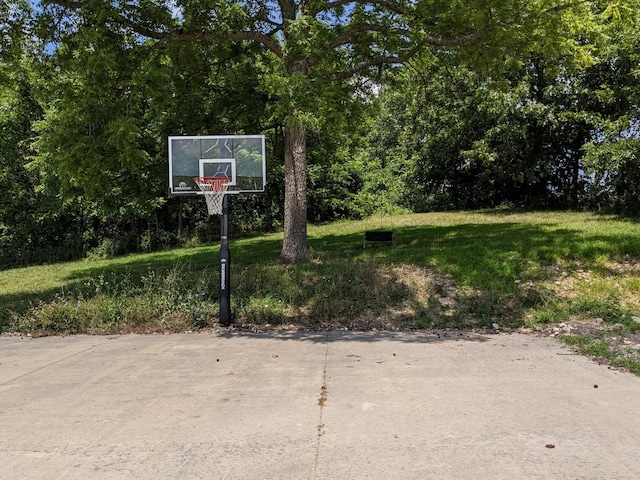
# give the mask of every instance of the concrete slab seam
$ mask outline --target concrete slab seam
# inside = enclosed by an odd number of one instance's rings
[[[317,439],[315,457],[313,472],[313,478],[316,479],[318,474],[319,458],[322,434],[324,434],[323,413],[324,408],[327,398],[327,389],[326,384],[328,359],[329,343],[329,333],[327,332],[325,340],[326,344],[324,361],[322,379],[322,384],[318,400],[318,404],[320,408],[318,424],[317,425]]]

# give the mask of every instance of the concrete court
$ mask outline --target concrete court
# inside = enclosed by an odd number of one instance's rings
[[[429,333],[394,334],[388,333],[249,334],[215,332],[184,335],[81,336],[40,338],[0,337],[0,479],[544,479],[640,479],[640,378],[601,366],[550,339],[518,334],[456,334],[445,339]]]

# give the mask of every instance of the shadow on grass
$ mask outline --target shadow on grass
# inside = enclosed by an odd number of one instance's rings
[[[177,263],[184,265],[187,269],[192,270],[195,275],[206,268],[217,268],[219,261],[219,243],[208,246],[163,252],[141,256],[136,254],[129,257],[122,257],[118,262],[103,266],[90,267],[90,262],[85,263],[89,266],[81,268],[67,276],[64,280],[71,281],[79,281],[107,274],[120,274],[127,273],[138,277],[144,275],[150,271],[162,272],[174,268]],[[280,252],[281,242],[276,240],[262,239],[257,240],[253,239],[249,241],[229,242],[233,262],[240,264],[254,263],[277,259]]]
[[[577,230],[555,228],[551,225],[534,225],[514,223],[499,223],[495,224],[468,224],[452,226],[425,226],[395,228],[395,242],[388,247],[362,248],[362,235],[356,234],[326,236],[311,242],[315,249],[329,253],[334,252],[351,255],[355,258],[378,257],[390,262],[436,267],[454,275],[458,283],[473,288],[484,288],[492,286],[504,286],[504,281],[510,281],[520,274],[537,267],[568,260],[575,260],[592,267],[601,258],[614,258],[628,256],[640,259],[640,238],[633,235],[612,235],[590,234]]]

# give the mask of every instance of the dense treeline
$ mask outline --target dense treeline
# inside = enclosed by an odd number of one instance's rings
[[[588,66],[571,70],[540,57],[527,58],[523,65],[499,79],[489,78],[456,63],[455,59],[437,58],[415,70],[404,71],[397,83],[382,95],[382,109],[377,119],[380,138],[385,138],[386,156],[382,164],[399,178],[400,203],[413,210],[426,211],[433,209],[465,209],[505,205],[522,208],[594,209],[633,215],[640,213],[640,184],[638,104],[640,98],[637,80],[638,44],[623,51],[616,49]]]
[[[160,249],[191,242],[215,240],[218,223],[206,215],[205,204],[198,199],[166,198],[168,135],[265,133],[268,140],[268,190],[265,195],[232,199],[231,227],[234,233],[281,229],[284,215],[284,133],[287,123],[280,111],[282,99],[272,93],[273,56],[243,43],[183,42],[150,45],[134,35],[113,33],[98,14],[63,18],[73,26],[65,30],[50,17],[34,15],[25,1],[3,2],[0,11],[0,94],[0,268],[29,264]],[[539,49],[517,59],[498,51],[495,62],[484,66],[451,48],[427,53],[401,67],[388,66],[354,80],[360,88],[326,88],[322,95],[333,97],[326,110],[307,123],[308,221],[318,222],[367,216],[379,211],[478,208],[505,205],[521,208],[574,208],[602,210],[634,215],[640,211],[640,34],[637,8],[616,10],[603,4],[598,14],[605,20],[601,29],[574,32],[580,48],[571,55],[561,55],[557,49]]]

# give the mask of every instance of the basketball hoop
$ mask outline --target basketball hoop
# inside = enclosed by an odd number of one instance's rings
[[[232,179],[225,176],[206,176],[202,177],[194,177],[194,181],[204,194],[206,201],[209,215],[221,215],[222,211],[223,199],[228,186]]]

